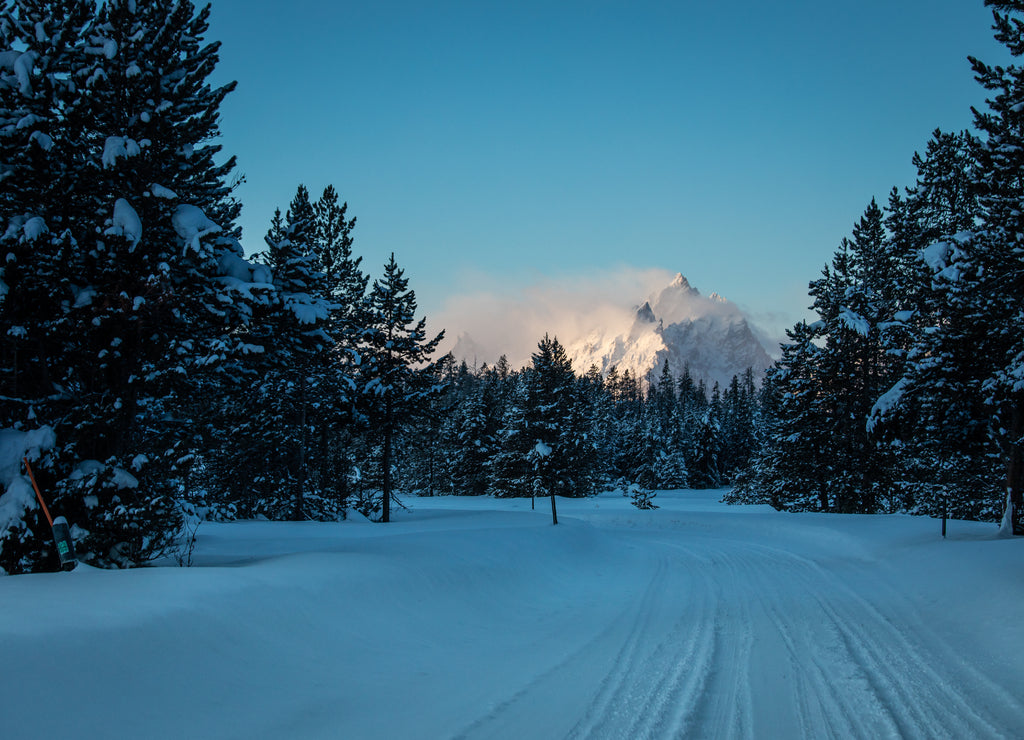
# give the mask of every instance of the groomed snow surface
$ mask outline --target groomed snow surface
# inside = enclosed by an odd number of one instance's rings
[[[849,516],[777,513],[766,507],[727,507],[716,503],[723,492],[660,492],[657,511],[638,511],[620,494],[558,502],[559,525],[552,526],[549,502],[482,498],[408,498],[392,524],[243,522],[200,526],[194,567],[106,571],[80,566],[75,572],[0,578],[0,736],[7,738],[730,738],[982,738],[1024,736],[1024,541],[998,539],[992,524],[952,522],[945,541],[935,520],[897,516]]]

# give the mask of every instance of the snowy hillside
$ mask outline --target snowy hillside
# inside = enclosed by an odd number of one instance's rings
[[[703,379],[710,385],[716,381],[724,387],[734,375],[742,374],[749,366],[758,374],[771,364],[769,356],[752,331],[742,311],[733,303],[717,295],[703,296],[680,273],[671,284],[652,296],[635,311],[628,327],[612,325],[599,329],[582,338],[565,344],[577,372],[584,372],[594,364],[605,374],[614,364],[621,375],[628,369],[632,377],[644,377],[653,370],[656,376],[667,358],[672,372],[677,375],[687,366],[695,379]]]
[[[195,567],[102,571],[82,566],[75,572],[0,578],[0,735],[9,738],[338,738],[1015,737],[1024,729],[1023,595],[1019,581],[1024,555],[1020,541],[996,539],[993,525],[953,522],[944,541],[936,521],[918,517],[782,514],[763,507],[725,507],[715,502],[722,492],[661,492],[658,511],[637,511],[619,494],[559,502],[559,526],[553,527],[546,502],[481,498],[411,499],[392,525],[247,522],[201,525]]]

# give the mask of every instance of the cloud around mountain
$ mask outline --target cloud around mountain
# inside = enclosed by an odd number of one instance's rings
[[[468,291],[450,297],[435,320],[447,329],[447,341],[441,348],[472,365],[491,364],[503,353],[515,369],[529,363],[532,352],[545,333],[557,337],[574,359],[574,368],[581,373],[594,363],[605,372],[610,364],[620,364],[620,371],[630,366],[632,373],[648,371],[642,366],[670,357],[670,366],[678,373],[687,360],[680,352],[692,354],[699,368],[691,366],[696,373],[721,382],[729,369],[715,359],[716,344],[738,355],[731,362],[754,359],[753,365],[764,366],[769,359],[745,313],[734,303],[714,294],[704,296],[681,274],[663,270],[622,267],[611,272],[559,278],[544,278],[524,289],[513,289],[492,278],[479,278]],[[671,348],[672,343],[680,345],[677,352]],[[705,335],[711,346],[699,339]],[[637,317],[646,304],[643,318]]]

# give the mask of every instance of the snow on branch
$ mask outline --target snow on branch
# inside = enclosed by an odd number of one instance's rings
[[[106,138],[102,158],[102,163],[104,168],[111,168],[115,166],[118,158],[127,158],[141,154],[141,147],[140,143],[128,137],[120,136],[111,136]]]
[[[22,95],[30,98],[33,94],[31,82],[32,71],[38,57],[37,53],[33,51],[29,51],[20,54],[13,63],[13,69],[19,84],[19,90]]]
[[[920,258],[929,268],[936,278],[941,278],[947,282],[952,283],[958,282],[962,274],[960,267],[955,263],[963,257],[961,245],[965,242],[970,241],[973,236],[970,232],[961,232],[950,237],[935,242],[920,251]]]
[[[844,327],[861,335],[867,337],[870,331],[870,325],[868,321],[857,314],[850,309],[844,307],[840,313],[839,319]]]
[[[884,422],[892,410],[898,406],[909,385],[909,383],[906,378],[901,378],[893,387],[879,398],[872,408],[867,421],[867,430],[869,433],[873,431],[877,425]]]
[[[131,243],[133,249],[141,239],[142,231],[142,225],[141,220],[134,208],[123,198],[118,198],[115,202],[111,227],[107,229],[104,233],[111,235],[122,236]]]
[[[209,219],[199,207],[193,205],[183,204],[177,207],[172,217],[172,224],[176,232],[182,240],[185,250],[191,247],[197,253],[201,251],[201,238],[221,231],[221,227]]]

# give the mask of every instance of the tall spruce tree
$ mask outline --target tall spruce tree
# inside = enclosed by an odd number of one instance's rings
[[[986,111],[975,111],[975,125],[983,133],[983,141],[977,149],[979,197],[982,211],[982,225],[969,240],[970,246],[956,266],[962,274],[955,291],[963,304],[968,320],[989,330],[974,350],[987,359],[978,388],[991,417],[990,435],[1004,460],[1006,507],[1003,532],[1024,533],[1024,316],[1018,307],[1024,290],[1024,116],[1024,66],[1014,64],[1003,67],[970,58],[977,79],[990,94]],[[993,10],[995,37],[1016,58],[1024,54],[1024,2],[985,0]]]
[[[821,472],[829,482],[833,507],[836,511],[873,513],[879,510],[880,502],[891,495],[892,478],[891,461],[886,451],[868,432],[867,421],[872,407],[895,375],[880,338],[880,326],[892,313],[892,295],[888,288],[894,283],[894,263],[889,254],[883,213],[873,198],[853,228],[851,238],[844,240],[824,278],[812,284],[810,291],[821,320],[821,330],[825,338],[824,350],[819,358],[820,381],[827,389],[825,397],[830,413],[828,459]]]
[[[348,482],[353,464],[352,453],[354,438],[364,420],[357,412],[353,391],[360,365],[360,350],[367,321],[366,296],[369,278],[361,269],[362,258],[353,254],[355,217],[348,218],[348,203],[341,202],[333,185],[328,185],[314,205],[314,238],[315,250],[323,275],[325,295],[330,303],[325,329],[331,338],[331,344],[319,360],[320,370],[317,392],[316,420],[318,466],[321,492],[330,499],[342,503],[348,498]]]
[[[218,108],[234,83],[214,89],[206,81],[217,62],[219,43],[203,44],[210,8],[197,11],[191,2],[113,0],[104,4],[15,2],[6,6],[4,28],[6,51],[26,48],[3,79],[4,108],[18,110],[19,98],[30,99],[40,125],[24,144],[5,136],[4,146],[39,148],[27,157],[5,148],[5,172],[32,186],[3,199],[7,258],[2,322],[22,341],[10,380],[24,380],[30,368],[45,366],[31,423],[55,428],[58,443],[38,467],[56,493],[56,505],[80,526],[83,558],[100,565],[134,565],[172,547],[180,520],[177,491],[204,444],[205,406],[197,401],[199,388],[229,370],[239,344],[232,331],[245,313],[249,294],[240,247],[231,239],[238,210],[227,179],[234,166],[233,157],[217,165]],[[34,338],[19,330],[24,301],[34,293],[53,296],[41,305]],[[6,406],[3,426],[25,425],[27,407]],[[54,54],[35,52],[48,43]]]
[[[536,495],[550,495],[554,516],[556,495],[575,497],[592,495],[595,483],[596,448],[590,433],[590,419],[585,412],[583,393],[564,348],[557,339],[544,335],[532,357],[532,365],[526,376],[525,414],[528,439],[534,444],[527,456],[532,476],[531,486]]]
[[[425,400],[439,390],[433,380],[429,359],[444,335],[443,331],[431,339],[426,335],[426,318],[415,319],[417,305],[414,291],[408,288],[408,281],[392,254],[384,269],[384,275],[374,282],[369,294],[367,343],[363,359],[365,384],[362,389],[367,405],[367,411],[380,442],[381,496],[381,521],[389,522],[393,480],[392,469],[396,435],[409,420],[423,409]]]
[[[526,373],[514,372],[509,375],[506,382],[509,388],[496,438],[496,451],[488,462],[489,493],[497,497],[523,497],[533,495],[530,456],[536,445],[529,428],[527,417],[527,398]]]
[[[975,151],[980,142],[970,133],[948,134],[936,129],[923,154],[915,154],[913,160],[918,172],[916,183],[902,196],[890,195],[887,220],[892,255],[899,266],[895,284],[890,289],[903,299],[892,307],[891,319],[882,325],[881,339],[885,352],[899,370],[873,408],[869,424],[874,434],[901,446],[897,460],[900,485],[897,508],[916,513],[935,515],[945,512],[957,518],[990,517],[1000,495],[991,459],[993,451],[988,434],[988,413],[983,406],[981,393],[969,390],[969,378],[977,361],[974,335],[986,329],[972,325],[949,292],[956,282],[945,279],[945,256],[950,241],[957,241],[976,227],[981,214],[977,196]]]
[[[765,419],[760,445],[754,454],[749,467],[726,500],[746,503],[767,503],[780,510],[830,510],[829,482],[822,474],[823,456],[828,450],[828,412],[822,401],[825,390],[821,383],[818,363],[822,351],[816,326],[801,322],[786,332],[790,341],[781,346],[782,356],[768,372],[762,394]]]
[[[325,331],[330,305],[316,256],[312,235],[313,215],[306,188],[300,184],[284,219],[277,209],[264,240],[267,249],[257,257],[266,267],[264,279],[273,284],[268,301],[254,312],[243,331],[247,345],[253,349],[246,366],[225,391],[221,432],[224,438],[220,454],[212,455],[220,480],[242,516],[301,519],[333,513],[306,505],[309,494],[319,488],[318,467],[314,454],[315,417],[323,374],[324,358],[333,341]]]
[[[1024,480],[1021,441],[1024,436],[1024,344],[1024,321],[1017,306],[1024,281],[1022,230],[1024,143],[1024,68],[1018,65],[995,66],[970,58],[977,79],[990,94],[987,111],[973,111],[982,138],[935,136],[925,158],[918,158],[921,184],[908,198],[914,202],[922,265],[921,309],[910,337],[903,375],[877,403],[872,421],[877,424],[894,423],[916,427],[910,433],[926,467],[934,468],[932,489],[961,515],[985,516],[1004,499],[1004,531],[1022,531],[1021,515]],[[993,10],[995,36],[1015,58],[1024,52],[1024,3],[985,1]],[[992,455],[1001,458],[1002,491],[992,493]],[[926,505],[932,514],[938,503],[932,495]]]

